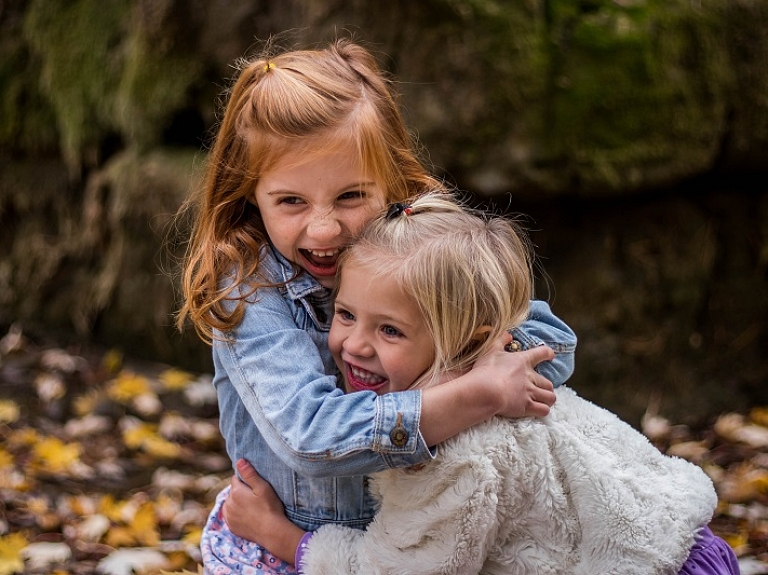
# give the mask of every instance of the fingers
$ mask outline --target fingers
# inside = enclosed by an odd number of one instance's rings
[[[539,417],[543,417],[547,416],[550,412],[550,406],[544,403],[540,403],[532,402],[527,408],[525,414],[527,416]]]
[[[237,461],[236,467],[242,482],[248,485],[252,490],[262,486],[265,482],[258,474],[253,466],[248,461],[241,459]]]
[[[534,402],[550,406],[554,405],[556,398],[555,393],[553,389],[549,389],[537,387],[532,394],[532,398]]]
[[[535,366],[544,361],[549,361],[553,360],[555,355],[553,350],[548,345],[541,345],[534,347],[520,353],[527,355],[531,365]]]
[[[550,392],[554,395],[554,386],[550,380],[545,377],[540,375],[541,374],[536,373],[537,377],[535,378],[533,382],[536,387],[543,390]]]

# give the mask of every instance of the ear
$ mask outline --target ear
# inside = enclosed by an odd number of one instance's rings
[[[472,335],[470,339],[473,342],[484,343],[488,337],[488,336],[492,329],[491,326],[482,326],[477,329]]]

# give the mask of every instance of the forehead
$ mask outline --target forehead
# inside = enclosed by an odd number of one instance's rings
[[[358,307],[358,312],[363,311],[369,314],[398,319],[413,325],[421,322],[423,318],[417,302],[414,297],[405,290],[394,274],[384,273],[376,264],[375,255],[374,257],[363,262],[358,259],[352,259],[345,262],[340,275],[340,281],[337,293],[337,299],[344,304]]]

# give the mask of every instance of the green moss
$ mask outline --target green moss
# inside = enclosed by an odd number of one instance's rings
[[[117,0],[106,3],[99,0],[33,0],[27,9],[24,25],[25,35],[40,65],[42,90],[54,111],[63,156],[72,169],[76,170],[84,164],[91,167],[100,163],[99,150],[105,139],[116,134],[129,145],[145,150],[159,143],[163,132],[174,112],[184,105],[190,86],[201,74],[200,60],[189,46],[179,47],[175,43],[183,41],[178,30],[167,28],[174,17],[160,10],[160,21],[147,20],[147,12],[128,0]]]
[[[454,15],[451,35],[464,49],[471,52],[466,73],[477,86],[482,86],[483,111],[473,119],[461,143],[463,165],[470,166],[482,162],[484,154],[496,142],[502,145],[510,133],[522,130],[536,118],[535,109],[530,104],[540,99],[545,90],[546,77],[541,70],[546,66],[545,35],[546,25],[544,12],[540,2],[508,2],[497,0],[443,0]]]
[[[14,152],[18,151],[37,152],[56,148],[58,138],[52,110],[40,93],[38,82],[39,69],[31,58],[23,38],[21,22],[21,6],[11,4],[4,7],[0,20],[0,148]]]
[[[688,2],[635,2],[626,7],[614,2],[594,2],[587,13],[574,14],[573,3],[567,0],[552,1],[553,11],[551,22],[552,54],[551,71],[553,78],[544,133],[551,156],[580,159],[574,166],[582,179],[598,183],[602,178],[609,188],[633,183],[620,174],[631,167],[642,168],[661,162],[668,163],[667,171],[682,177],[708,165],[716,149],[725,119],[729,77],[726,49],[721,39],[723,32],[717,12],[694,9]]]
[[[97,149],[102,133],[114,128],[114,95],[121,71],[119,45],[125,33],[126,17],[129,5],[128,0],[114,0],[106,3],[99,0],[32,0],[27,10],[24,25],[25,35],[40,64],[42,90],[54,110],[60,136],[60,144],[64,158],[71,167],[78,168],[88,150]]]
[[[122,131],[130,142],[141,149],[146,149],[157,143],[161,135],[161,131],[173,111],[183,107],[187,97],[188,89],[201,75],[200,59],[192,51],[182,55],[169,40],[159,45],[139,28],[132,36],[127,44],[125,68],[120,84],[117,98],[119,114],[118,121]]]

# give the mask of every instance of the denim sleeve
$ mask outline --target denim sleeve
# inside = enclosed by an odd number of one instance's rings
[[[269,447],[293,470],[305,476],[358,475],[393,467],[406,467],[431,459],[431,454],[418,430],[421,410],[421,393],[415,390],[379,396],[372,392],[345,394],[336,387],[336,378],[325,373],[318,345],[324,345],[313,340],[308,332],[297,327],[289,307],[277,289],[262,288],[258,293],[258,300],[247,305],[244,318],[225,340],[215,340],[213,353],[217,372],[213,379],[218,387],[234,389]],[[250,430],[239,430],[246,436]]]
[[[572,374],[574,370],[574,359],[577,340],[576,335],[570,327],[554,315],[546,302],[538,300],[532,300],[530,307],[529,316],[525,322],[511,331],[515,340],[519,342],[524,350],[541,345],[546,345],[552,348],[555,353],[554,359],[540,363],[536,368],[537,372],[551,381],[555,387],[564,383]]]

